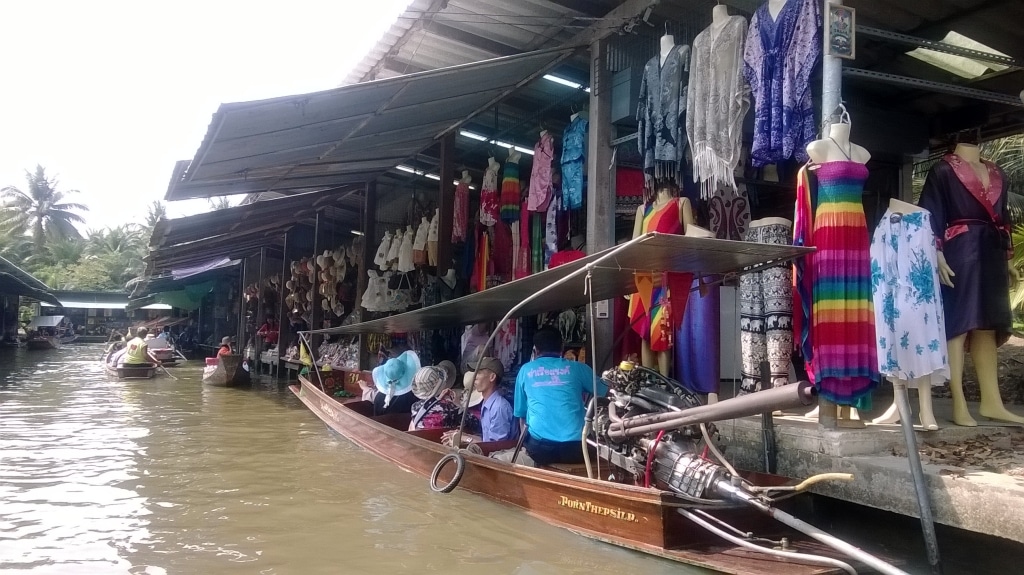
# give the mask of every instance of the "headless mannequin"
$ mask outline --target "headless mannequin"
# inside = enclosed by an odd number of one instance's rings
[[[978,425],[969,413],[962,386],[966,344],[969,336],[970,351],[975,367],[981,392],[980,415],[988,419],[1019,423],[1024,423],[1024,418],[1010,412],[1003,406],[998,385],[998,371],[996,334],[994,330],[974,330],[948,340],[948,353],[951,379],[950,384],[953,400],[953,420],[957,425],[973,427]],[[954,152],[972,167],[983,186],[987,188],[990,184],[987,166],[981,162],[979,147],[971,144],[958,144]],[[955,275],[945,260],[943,253],[938,251],[938,269],[940,282],[952,288]],[[1009,268],[1011,290],[1020,282],[1020,276],[1012,264]]]
[[[450,268],[447,271],[445,275],[440,278],[450,289],[454,289],[457,279],[456,280],[455,270]]]
[[[675,47],[674,38],[671,34],[666,34],[660,38],[660,63],[663,67],[669,55]]]
[[[718,29],[726,23],[729,17],[727,6],[722,4],[718,4],[712,8],[712,26]]]
[[[463,170],[462,173],[462,177],[460,181],[468,185],[472,182],[472,178],[468,170]]]
[[[898,383],[909,386],[917,386],[920,411],[920,425],[926,430],[937,430],[938,426],[934,416],[932,405],[932,397],[929,378],[925,377],[916,379],[911,382],[893,380],[894,385]],[[871,421],[876,424],[894,424],[900,422],[900,417],[895,399],[882,415]],[[915,205],[892,198],[889,203],[889,209],[895,213],[909,214],[923,211],[923,209]]]
[[[521,154],[514,148],[510,148],[507,160],[509,162],[518,164],[519,158],[520,160]]]
[[[694,222],[694,219],[689,199],[676,197],[673,187],[664,186],[659,189],[653,202],[654,209],[659,209],[669,202],[676,202],[678,206],[678,212],[684,235]],[[667,378],[670,374],[672,354],[670,350],[655,352],[651,349],[649,339],[643,338],[642,345],[641,363],[646,367],[657,370]],[[633,239],[643,234],[644,205],[638,207],[634,226]]]
[[[489,156],[488,159],[488,166],[493,170],[497,170],[500,166],[500,165],[493,156]]]
[[[806,150],[812,162],[819,164],[838,161],[851,161],[865,165],[872,155],[866,149],[850,142],[850,132],[851,126],[848,115],[844,111],[841,122],[829,125],[827,136],[822,139],[813,141],[807,145]],[[819,406],[806,415],[811,418],[817,417],[821,423],[825,423],[834,416],[836,421],[836,426],[842,428],[862,428],[866,425],[860,420],[857,408],[846,406],[840,406],[823,399],[819,399]],[[779,2],[779,11],[786,2]],[[769,5],[769,13],[773,7],[770,0]]]
[[[783,7],[784,7],[788,0],[768,0],[768,10],[769,14],[774,21],[777,18]]]

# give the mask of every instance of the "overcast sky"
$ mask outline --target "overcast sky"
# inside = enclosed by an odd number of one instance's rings
[[[95,0],[1,0],[0,11],[0,187],[10,185],[26,190],[25,172],[40,164],[59,180],[58,189],[79,189],[76,200],[89,206],[86,228],[99,228],[143,219],[150,202],[164,197],[174,162],[193,157],[219,103],[259,99],[333,88],[384,33],[411,0],[282,0],[275,2],[256,0],[178,0],[170,2]],[[208,203],[203,200],[168,203],[170,217],[206,211]]]

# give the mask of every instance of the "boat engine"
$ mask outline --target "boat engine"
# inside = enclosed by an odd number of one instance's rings
[[[712,441],[715,434],[714,421],[756,414],[810,403],[813,398],[813,387],[803,383],[722,401],[712,405],[703,405],[699,397],[679,382],[664,376],[654,370],[627,361],[602,373],[602,378],[609,386],[608,404],[594,410],[593,437],[602,456],[633,475],[639,484],[649,486],[659,483],[686,498],[705,503],[727,497],[716,486],[724,480],[727,484],[733,474]],[[709,453],[720,461],[706,457]]]

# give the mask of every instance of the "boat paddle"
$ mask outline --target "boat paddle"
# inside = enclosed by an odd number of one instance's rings
[[[170,378],[175,381],[179,380],[169,372],[162,364],[158,362],[156,365]]]

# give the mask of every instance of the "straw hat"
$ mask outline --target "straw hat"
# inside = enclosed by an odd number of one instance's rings
[[[221,340],[221,345],[230,345],[231,341],[231,337],[229,336],[223,336]]]
[[[469,398],[468,407],[470,408],[474,407],[482,403],[483,399],[482,393],[473,388],[473,390]],[[475,373],[471,371],[467,371],[464,376],[463,380],[464,388],[467,390],[474,386]]]
[[[412,392],[419,399],[423,400],[435,397],[443,390],[450,388],[454,382],[454,378],[448,378],[444,369],[438,366],[427,366],[419,369],[414,376],[412,384]]]

